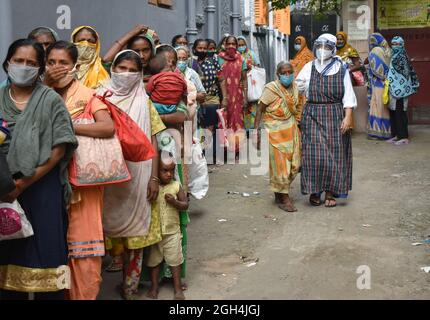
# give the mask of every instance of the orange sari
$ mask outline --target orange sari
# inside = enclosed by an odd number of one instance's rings
[[[295,70],[295,77],[297,77],[300,72],[305,65],[309,62],[314,60],[315,58],[311,50],[307,47],[307,43],[305,38],[303,36],[299,36],[294,40],[300,40],[301,42],[301,48],[293,59],[290,61],[293,66]]]

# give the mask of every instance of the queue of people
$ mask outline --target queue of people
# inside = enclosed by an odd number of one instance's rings
[[[226,35],[218,45],[213,39],[196,39],[191,48],[186,35],[176,35],[169,44],[161,44],[155,31],[140,24],[119,38],[101,57],[101,37],[92,26],[80,26],[72,32],[70,42],[61,40],[51,28],[38,27],[25,38],[12,43],[2,66],[9,77],[0,87],[0,123],[9,133],[0,146],[15,182],[15,189],[1,197],[2,203],[19,203],[32,225],[35,236],[0,242],[0,299],[28,299],[28,293],[35,293],[35,299],[96,300],[102,280],[102,258],[108,253],[113,261],[106,271],[123,273],[123,278],[118,290],[125,300],[138,299],[138,287],[146,281],[152,281],[147,297],[157,300],[160,280],[173,280],[174,299],[185,300],[189,216],[189,166],[184,162],[185,122],[191,120],[194,133],[203,128],[215,133],[220,119],[220,109],[224,114],[227,128],[234,134],[233,149],[237,154],[245,130],[264,127],[269,136],[269,153],[270,185],[279,208],[287,212],[298,211],[290,195],[290,186],[301,172],[301,191],[313,206],[336,207],[338,198],[346,198],[352,189],[352,114],[358,103],[352,86],[362,84],[366,77],[358,52],[348,44],[346,33],[320,35],[310,51],[304,37],[295,38],[296,57],[290,62],[279,62],[276,72],[277,79],[266,85],[259,101],[247,101],[248,76],[252,69],[261,66],[258,56],[249,48],[246,38]],[[408,97],[417,90],[419,83],[405,51],[403,38],[397,37],[392,40],[392,51],[379,33],[370,38],[369,75],[370,109],[369,116],[369,135],[386,139],[397,145],[408,144],[407,115]],[[156,155],[142,162],[125,162],[132,180],[119,185],[98,183],[84,187],[72,185],[68,175],[69,162],[76,157],[79,137],[110,139],[117,135],[110,104],[125,114],[143,131]],[[385,79],[389,79],[389,107],[382,101]],[[72,281],[68,285],[61,282],[65,266]],[[77,121],[85,114],[93,120],[84,124]],[[252,140],[258,145],[260,136],[253,130]],[[92,168],[92,174],[98,176],[97,168]]]

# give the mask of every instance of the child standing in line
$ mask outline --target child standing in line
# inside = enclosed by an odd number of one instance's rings
[[[159,194],[157,200],[157,205],[159,209],[162,233],[162,241],[150,247],[150,251],[147,266],[151,268],[151,279],[152,285],[147,297],[154,299],[158,299],[159,287],[159,280],[160,268],[163,261],[171,268],[173,277],[174,287],[174,300],[185,300],[181,283],[181,266],[184,261],[181,244],[182,236],[180,229],[180,211],[184,211],[188,209],[188,200],[186,195],[179,182],[173,180],[176,167],[173,156],[165,157],[162,155],[160,158],[159,172],[160,186]]]

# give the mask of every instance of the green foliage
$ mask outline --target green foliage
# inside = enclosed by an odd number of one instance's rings
[[[324,16],[329,13],[335,13],[339,15],[341,14],[342,2],[345,0],[309,0],[305,2],[307,3],[305,11],[313,14],[317,16]],[[272,0],[272,9],[275,10],[283,9],[288,6],[293,5],[299,2],[304,2],[299,0]],[[270,0],[265,1],[270,2]]]

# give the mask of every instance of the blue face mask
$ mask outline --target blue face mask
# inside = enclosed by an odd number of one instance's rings
[[[290,74],[292,75],[280,75],[279,79],[280,79],[281,84],[286,87],[288,87],[293,83],[294,79],[294,74]]]
[[[186,69],[188,65],[187,61],[179,61],[177,64],[178,69],[182,72],[184,72]]]
[[[243,54],[244,53],[246,52],[247,47],[245,46],[239,46],[238,49],[239,52]]]

